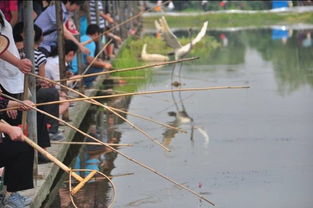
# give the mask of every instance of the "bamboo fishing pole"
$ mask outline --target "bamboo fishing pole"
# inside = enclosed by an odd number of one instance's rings
[[[144,116],[130,112],[129,112],[119,109],[109,106],[111,107],[108,107],[116,111],[130,115],[136,117],[152,122],[158,124],[167,128],[173,129],[183,133],[187,133],[187,131],[183,130],[183,129],[172,126],[165,123],[163,123],[158,121]]]
[[[215,206],[215,204],[207,199],[203,196],[202,196],[198,193],[184,185],[180,184],[174,180],[167,176],[159,172],[151,167],[140,162],[117,150],[109,145],[108,145],[100,140],[88,134],[77,128],[71,124],[63,120],[48,113],[30,105],[26,104],[25,104],[21,101],[15,98],[8,95],[1,93],[2,96],[20,103],[25,105],[32,109],[37,111],[54,119],[65,124],[66,125],[71,128],[82,134],[82,135],[102,144],[113,151],[119,154],[127,159],[144,168],[152,172],[170,182],[194,195],[212,205]]]
[[[70,168],[64,164],[48,152],[41,147],[36,143],[29,138],[27,136],[23,135],[23,140],[40,153],[53,162],[62,169],[66,172],[68,173],[70,172]],[[73,171],[71,175],[77,180],[82,182],[83,178],[74,172]],[[8,98],[9,99],[15,100],[17,102],[22,102],[12,97],[8,96],[4,94],[2,94],[3,96]],[[3,120],[1,120],[2,123],[6,123],[6,124],[8,123]],[[30,105],[29,107],[31,107]]]
[[[96,173],[98,173],[106,177],[104,174],[96,170],[92,170],[85,178],[83,178],[72,170],[72,169],[67,166],[51,154],[41,147],[39,145],[23,134],[22,136],[23,140],[24,141],[36,150],[47,158],[54,163],[63,170],[78,181],[79,181],[78,185],[75,186],[73,190],[70,190],[71,194],[74,195],[90,180],[94,177]],[[6,121],[2,120],[0,121],[3,123],[8,124]]]
[[[156,144],[157,144],[165,150],[169,152],[171,151],[156,139],[151,136],[145,131],[134,124],[127,119],[122,116],[116,112],[109,108],[105,105],[93,99],[88,99],[95,103],[103,107],[114,114],[134,128],[140,132],[149,139]],[[77,94],[86,98],[90,98],[89,97],[82,93],[71,88],[67,86],[56,82],[45,77],[40,76],[33,73],[28,73],[31,75],[35,77],[43,79],[60,86],[61,87],[62,87]]]
[[[170,64],[173,64],[187,61],[191,61],[197,59],[199,59],[199,57],[190,57],[192,58],[187,58],[171,61],[147,65],[135,67],[126,68],[122,69],[118,69],[106,71],[94,73],[82,75],[78,75],[74,77],[65,79],[56,80],[55,82],[69,81],[79,79],[95,76],[107,74],[118,72],[132,71],[137,70],[149,68]]]
[[[169,125],[165,123],[160,122],[156,120],[143,116],[135,113],[124,111],[120,109],[109,106],[108,107],[110,108],[115,111],[116,111],[130,115],[145,120],[158,124],[167,128],[173,129],[183,133],[187,133],[188,132],[180,128]],[[88,100],[85,100],[85,101],[98,106],[100,105],[98,104]],[[75,98],[68,96],[66,96],[72,98],[70,99],[75,99]],[[1,113],[1,109],[0,111]]]
[[[52,144],[62,144],[77,145],[84,145],[82,144],[91,145],[104,145],[96,142],[69,142],[55,141],[51,141]],[[123,146],[133,146],[133,144],[120,144],[110,143],[106,143],[107,145],[112,146],[118,146],[116,147]]]
[[[99,36],[101,37],[107,33],[108,33],[117,28],[127,23],[140,16],[146,12],[150,11],[156,8],[156,7],[164,5],[170,2],[171,1],[164,1],[166,2],[161,3],[163,4],[157,5],[146,10],[142,11],[135,15],[120,23],[115,25],[109,29],[105,31],[101,34]],[[83,41],[82,45],[86,45],[92,41],[93,40],[88,40],[84,42]]]
[[[35,104],[35,106],[39,106],[56,104],[60,104],[66,102],[73,102],[89,100],[96,99],[100,99],[117,97],[124,96],[140,95],[151,94],[155,94],[173,92],[177,92],[182,91],[180,92],[186,91],[184,92],[191,91],[203,91],[210,90],[229,89],[242,89],[249,88],[249,86],[215,86],[217,87],[213,87],[193,88],[183,88],[177,89],[163,90],[149,91],[141,92],[127,93],[123,93],[110,95],[94,96],[79,98],[75,98],[66,100],[54,101],[42,103]],[[20,107],[9,107],[11,108],[1,109],[0,108],[0,112],[13,109],[17,109]]]

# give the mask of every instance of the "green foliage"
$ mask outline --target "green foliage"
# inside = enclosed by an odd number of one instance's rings
[[[167,21],[170,26],[174,24],[176,28],[186,28],[191,26],[200,28],[201,26],[200,22],[208,21],[208,28],[217,28],[215,27],[224,28],[229,27],[252,26],[262,26],[278,24],[305,23],[313,23],[313,12],[308,12],[306,13],[251,13],[247,14],[241,13],[200,13],[196,16],[180,16],[179,18],[175,16],[166,16]],[[144,28],[153,28],[154,26],[153,21],[161,17],[144,17]]]

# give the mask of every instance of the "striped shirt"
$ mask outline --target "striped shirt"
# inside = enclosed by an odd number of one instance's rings
[[[36,49],[34,51],[34,65],[35,73],[38,74],[39,72],[39,67],[41,64],[45,64],[47,61],[47,59],[45,55],[40,51]]]
[[[97,4],[97,8],[99,12],[103,12],[103,6],[102,1],[96,0],[98,1],[94,0],[90,0],[89,2],[89,6],[90,22],[92,24],[97,24],[96,9],[96,2]],[[99,14],[99,24],[98,26],[102,29],[104,29],[106,25],[105,19],[101,16]]]

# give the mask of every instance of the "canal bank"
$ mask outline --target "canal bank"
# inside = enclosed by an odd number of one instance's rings
[[[57,165],[51,162],[49,163],[38,165],[38,176],[35,180],[35,188],[30,190],[25,191],[22,193],[34,199],[31,207],[36,208],[41,207],[42,204],[46,199],[54,185],[56,177],[59,171],[61,171]],[[71,120],[71,124],[74,126],[80,127],[83,119],[91,105],[90,103],[86,102],[76,102],[73,107],[69,107],[69,116]],[[71,145],[66,145],[52,144],[48,151],[57,158],[61,161],[63,161]],[[94,96],[98,93],[96,89],[100,87],[103,83],[106,78],[105,76],[99,76],[94,83],[94,90],[86,90],[85,93],[88,96]],[[76,133],[77,132],[69,127],[63,126],[60,129],[64,130],[65,141],[69,142],[73,140]],[[64,165],[69,165],[68,163]]]

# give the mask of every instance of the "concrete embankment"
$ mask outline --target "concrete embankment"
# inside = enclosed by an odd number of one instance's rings
[[[33,198],[33,202],[31,207],[35,208],[39,208],[50,193],[50,190],[53,188],[55,179],[59,170],[60,170],[56,164],[52,163],[42,164],[38,165],[38,176],[35,178],[34,183],[35,188],[30,190],[24,191],[23,194]],[[72,125],[79,128],[79,127],[91,105],[90,103],[86,102],[76,102],[73,107],[69,107],[69,116],[71,120]],[[52,144],[50,148],[48,148],[48,152],[55,156],[58,160],[63,161],[66,155],[70,145],[64,145]],[[85,93],[88,96],[95,96],[97,92],[96,88],[99,88],[102,84],[106,76],[99,76],[94,83],[94,86],[92,90],[86,90]],[[65,141],[72,141],[75,135],[76,131],[69,127],[63,126],[59,128],[64,130]]]

